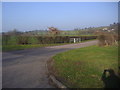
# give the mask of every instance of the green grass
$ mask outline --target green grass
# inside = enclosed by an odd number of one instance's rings
[[[36,48],[41,47],[54,46],[62,45],[71,44],[75,44],[73,43],[58,43],[54,44],[32,44],[28,45],[30,44],[26,45],[15,45],[17,44],[13,45],[2,45],[2,51],[8,51],[21,50],[31,48]],[[91,40],[95,40],[97,39],[94,39],[90,40],[85,40],[81,42],[93,41]],[[79,43],[78,41],[77,43]]]
[[[8,51],[21,50],[30,48],[34,48],[43,47],[51,46],[64,45],[69,43],[63,43],[61,44],[38,44],[24,45],[3,45],[2,47],[2,51]]]
[[[53,66],[55,70],[55,74],[54,72],[52,73],[64,83],[67,87],[74,88],[103,88],[104,86],[103,81],[102,83],[101,77],[103,73],[104,69],[109,68],[111,68],[117,72],[118,62],[118,48],[114,46],[106,47],[91,46],[89,47],[81,48],[73,50],[68,51],[66,52],[60,53],[54,56],[53,59],[54,63]]]

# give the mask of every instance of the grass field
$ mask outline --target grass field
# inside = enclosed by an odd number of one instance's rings
[[[102,80],[101,81],[102,74],[103,76],[103,72],[107,67],[108,69],[110,68],[114,70],[116,73],[118,70],[118,48],[116,46],[102,47],[95,46],[91,46],[89,47],[81,48],[61,53],[58,54],[53,57],[53,73],[56,77],[59,80],[68,87],[73,88],[103,88],[104,86],[104,84]]]
[[[73,44],[71,43],[56,43],[54,44],[35,44],[21,45],[15,45],[17,44],[13,45],[2,45],[2,51],[7,51],[20,50],[31,48],[45,47],[50,46],[56,46],[60,45]],[[95,40],[97,39],[93,39],[91,40],[85,40],[81,42],[85,42]],[[77,41],[77,43],[78,43],[78,42]]]
[[[43,47],[51,46],[64,45],[69,43],[62,43],[60,44],[37,44],[23,45],[3,45],[2,47],[2,51],[8,51],[21,50],[30,48],[34,48]]]

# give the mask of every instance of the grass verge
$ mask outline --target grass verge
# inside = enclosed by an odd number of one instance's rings
[[[118,70],[118,47],[113,46],[107,47],[90,46],[90,47],[81,48],[61,53],[58,54],[53,57],[53,67],[52,69],[53,73],[58,80],[62,81],[63,84],[70,88],[103,88],[105,83],[101,80],[102,74],[103,76],[103,72],[106,68],[110,68],[113,69],[116,73]]]
[[[68,43],[63,43],[61,44],[37,44],[31,45],[33,44],[29,45],[3,45],[2,47],[2,51],[8,51],[21,50],[30,48],[34,48],[43,47],[51,46],[64,45]]]
[[[71,44],[75,44],[73,43],[60,43],[56,44],[32,44],[28,45],[30,44],[26,45],[3,45],[2,47],[2,51],[8,51],[21,50],[31,48],[36,48],[41,47],[54,46],[62,45]],[[91,40],[95,40],[97,39],[94,39],[90,40],[85,40],[81,42],[93,41]],[[79,43],[80,43],[80,42],[79,41]]]

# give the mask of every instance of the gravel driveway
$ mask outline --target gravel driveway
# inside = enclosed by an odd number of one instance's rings
[[[2,80],[2,87],[5,88],[51,88],[54,86],[49,85],[47,73],[46,68],[45,66],[48,59],[52,56],[60,52],[66,51],[71,49],[84,47],[97,44],[97,43],[96,39],[95,41],[91,41],[82,43],[74,44],[64,45],[58,46],[54,46],[42,48],[29,49],[16,51],[7,52],[3,52],[2,55]]]

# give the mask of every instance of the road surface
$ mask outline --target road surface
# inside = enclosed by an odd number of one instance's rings
[[[94,45],[98,42],[96,41],[90,41],[88,42],[81,43],[75,44],[64,45],[58,46],[53,46],[42,48],[29,49],[16,51],[7,52],[3,52],[2,55],[2,87],[5,88],[53,88],[53,86],[49,85],[47,73],[46,66],[45,66],[48,59],[52,56],[60,52],[61,52],[72,49],[77,48],[85,47],[87,46]]]

